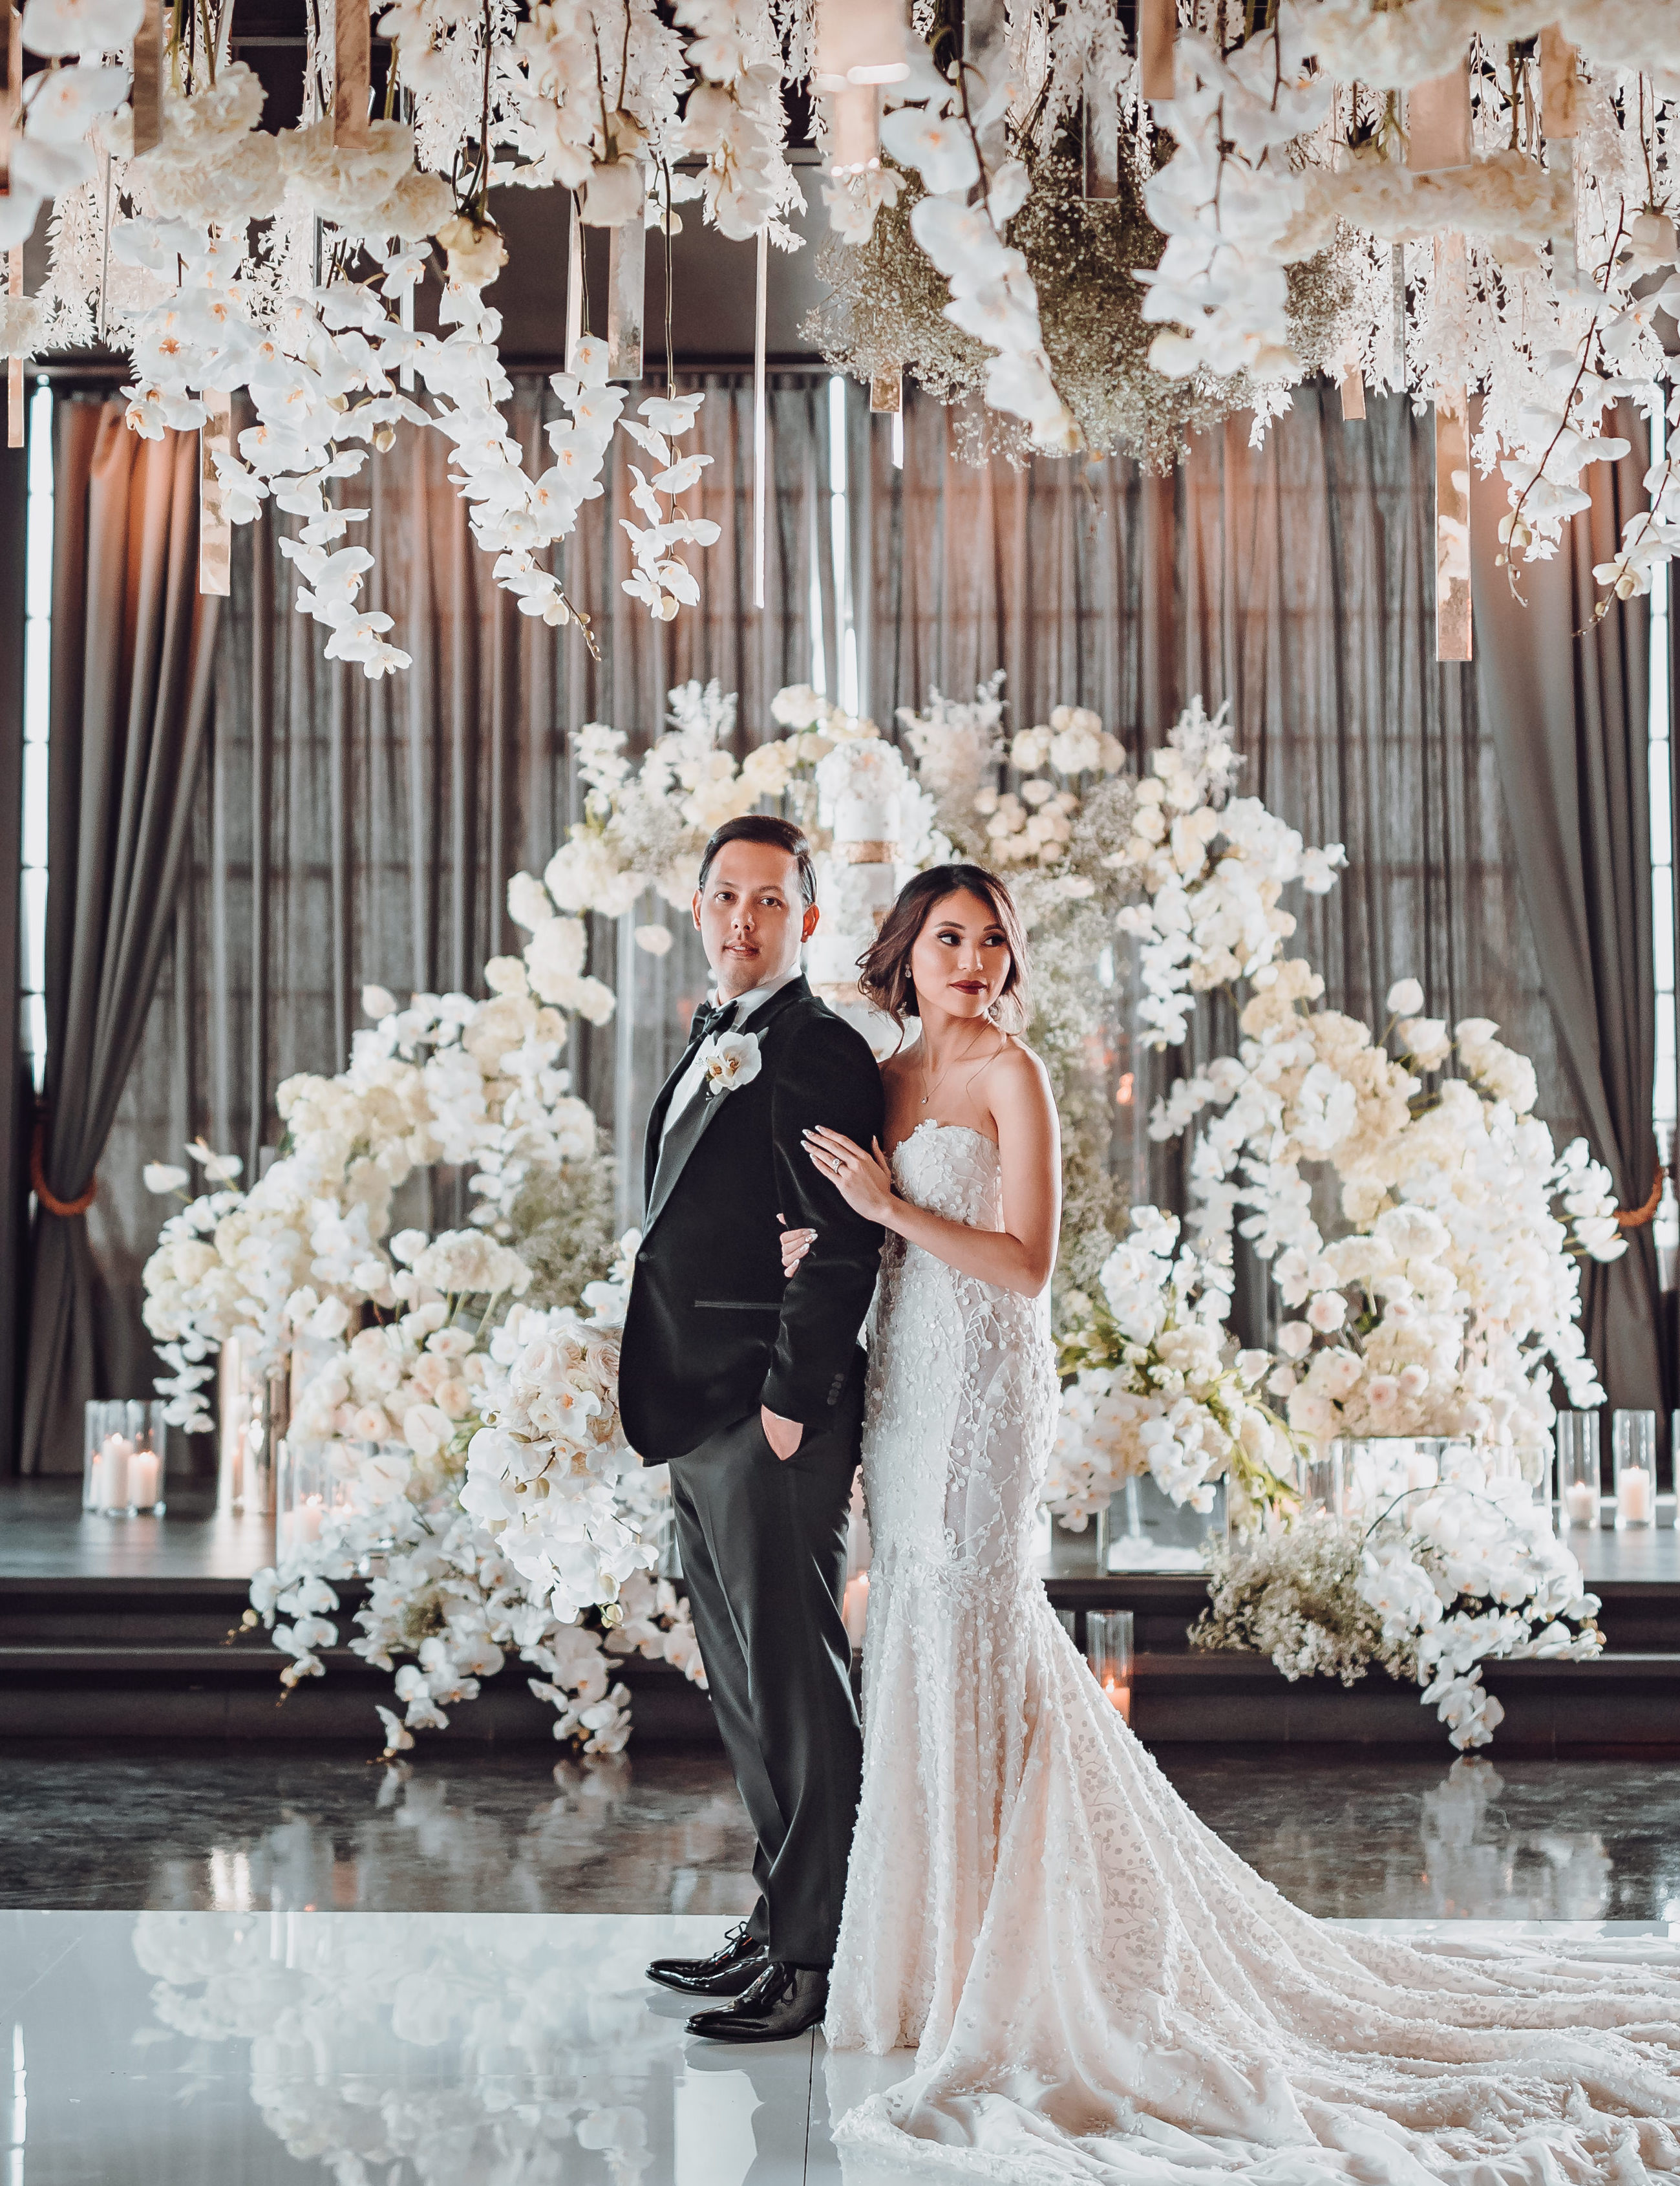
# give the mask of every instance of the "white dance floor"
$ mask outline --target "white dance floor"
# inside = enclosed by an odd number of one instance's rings
[[[835,2150],[829,2122],[864,2094],[904,2075],[911,2060],[829,2055],[820,2037],[740,2050],[692,2041],[683,2031],[690,2005],[645,1983],[641,1968],[654,1952],[704,1952],[722,1937],[724,1920],[693,1917],[277,1912],[3,1912],[0,1922],[0,2186],[886,2186],[885,2177]],[[1503,1934],[1680,1933],[1680,1924],[1355,1922],[1369,1931]]]

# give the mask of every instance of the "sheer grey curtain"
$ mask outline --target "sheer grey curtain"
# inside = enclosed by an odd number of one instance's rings
[[[1616,555],[1627,519],[1646,507],[1647,433],[1626,405],[1615,427],[1632,445],[1621,462],[1590,465],[1585,478],[1592,505],[1568,526],[1558,556],[1522,571],[1523,605],[1492,569],[1476,597],[1480,686],[1513,823],[1524,899],[1562,1039],[1562,1055],[1597,1152],[1608,1165],[1624,1208],[1640,1208],[1660,1185],[1661,1165],[1652,1125],[1655,1045],[1649,764],[1649,624],[1647,602],[1613,603],[1601,616],[1593,568]],[[1658,1407],[1662,1381],[1662,1297],[1649,1224],[1633,1229],[1622,1261],[1588,1270],[1586,1327],[1613,1402],[1639,1409]],[[1474,513],[1484,532],[1497,522],[1492,481],[1482,486]]]
[[[770,381],[766,610],[752,609],[752,395],[739,376],[709,375],[692,445],[713,457],[701,497],[723,535],[705,554],[703,605],[663,625],[619,589],[632,565],[619,518],[630,514],[624,463],[615,459],[566,552],[564,581],[592,618],[602,658],[592,661],[579,634],[519,616],[470,536],[441,434],[406,430],[346,496],[372,509],[363,532],[377,561],[366,597],[392,615],[412,669],[378,684],[321,657],[321,630],[292,608],[295,576],[277,551],[273,515],[234,535],[233,580],[218,659],[215,732],[191,813],[191,849],[173,914],[172,939],[106,1152],[90,1231],[110,1298],[108,1377],[113,1393],[145,1393],[156,1370],[139,1314],[142,1267],[164,1210],[141,1189],[140,1169],[200,1132],[255,1169],[278,1137],[274,1090],[290,1073],[343,1068],[367,983],[406,993],[477,987],[484,960],[518,942],[504,913],[507,877],[522,867],[540,872],[578,810],[569,755],[571,731],[590,719],[613,722],[641,749],[661,730],[670,687],[694,675],[741,692],[738,741],[743,749],[770,729],[769,698],[810,674],[814,615],[832,659],[837,629],[829,530],[826,381],[790,373]],[[571,1063],[598,1113],[631,1140],[679,1023],[678,1000],[699,993],[704,963],[682,940],[667,958],[619,962],[614,928],[595,921],[591,964],[624,997],[619,1020],[599,1031],[579,1025]],[[541,379],[518,383],[513,425],[537,468],[548,458],[540,428],[558,410]],[[411,1219],[454,1222],[468,1212],[461,1179],[438,1174],[420,1186]]]

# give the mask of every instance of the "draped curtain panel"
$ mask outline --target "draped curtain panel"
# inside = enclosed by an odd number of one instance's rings
[[[1479,683],[1511,819],[1522,889],[1566,1068],[1595,1151],[1609,1167],[1624,1208],[1639,1208],[1660,1183],[1661,1163],[1652,1127],[1655,1045],[1649,758],[1650,676],[1649,603],[1613,601],[1601,617],[1593,567],[1615,557],[1627,519],[1648,505],[1642,482],[1648,462],[1644,424],[1626,407],[1616,427],[1632,444],[1621,462],[1589,465],[1585,479],[1592,506],[1567,526],[1557,557],[1522,570],[1520,601],[1502,571],[1478,569],[1475,611]],[[1586,1331],[1613,1405],[1664,1410],[1663,1304],[1651,1228],[1632,1230],[1629,1252],[1617,1264],[1588,1267]],[[1491,536],[1504,502],[1496,479],[1473,490],[1473,529]]]
[[[145,1029],[191,827],[200,759],[210,727],[217,603],[198,594],[198,436],[188,434],[145,442],[124,427],[124,403],[71,401],[61,407],[56,453],[46,1007],[49,1045],[37,1180],[62,1207],[75,1207],[92,1186]],[[28,1288],[27,1375],[21,1448],[24,1471],[73,1471],[80,1469],[82,1402],[109,1387],[110,1324],[84,1214],[56,1212],[37,1201]],[[121,1204],[130,1201],[129,1177],[112,1180]]]
[[[21,1036],[22,959],[20,920],[22,837],[27,479],[30,450],[0,448],[0,1477],[16,1470],[20,1415],[28,1222],[27,1152],[34,1089]]]

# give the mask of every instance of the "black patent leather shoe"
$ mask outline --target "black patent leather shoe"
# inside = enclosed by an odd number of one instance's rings
[[[744,1922],[729,1932],[721,1948],[704,1959],[661,1959],[653,1961],[646,1968],[647,1978],[678,1993],[699,1996],[737,1997],[759,1978],[770,1963],[764,1942],[750,1935]]]
[[[828,1997],[827,1970],[798,1967],[771,1960],[754,1982],[731,2006],[698,2013],[686,2022],[689,2033],[725,2043],[774,2042],[792,2038],[822,2021]]]

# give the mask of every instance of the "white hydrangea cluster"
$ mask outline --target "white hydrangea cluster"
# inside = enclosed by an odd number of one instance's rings
[[[1274,962],[1281,944],[1295,933],[1296,919],[1279,906],[1284,887],[1297,880],[1310,894],[1326,894],[1347,857],[1341,844],[1313,849],[1257,799],[1229,796],[1237,762],[1229,741],[1227,705],[1209,718],[1197,698],[1169,731],[1167,743],[1152,755],[1150,774],[1138,784],[1129,838],[1106,862],[1142,890],[1144,900],[1122,910],[1119,928],[1140,940],[1139,975],[1145,995],[1137,1015],[1150,1044],[1160,1050],[1184,1043],[1196,995],[1257,974]]]
[[[1223,1326],[1229,1299],[1215,1271],[1180,1241],[1179,1219],[1152,1207],[1133,1208],[1130,1232],[1101,1269],[1102,1306],[1080,1295],[1066,1302],[1072,1328],[1061,1343],[1063,1369],[1068,1375],[1043,1500],[1070,1530],[1080,1531],[1126,1478],[1148,1474],[1173,1503],[1204,1513],[1212,1508],[1214,1483],[1223,1477],[1246,1514],[1275,1503],[1286,1493],[1292,1458],[1288,1432],[1254,1389],[1272,1362],[1264,1352],[1229,1353]]]

